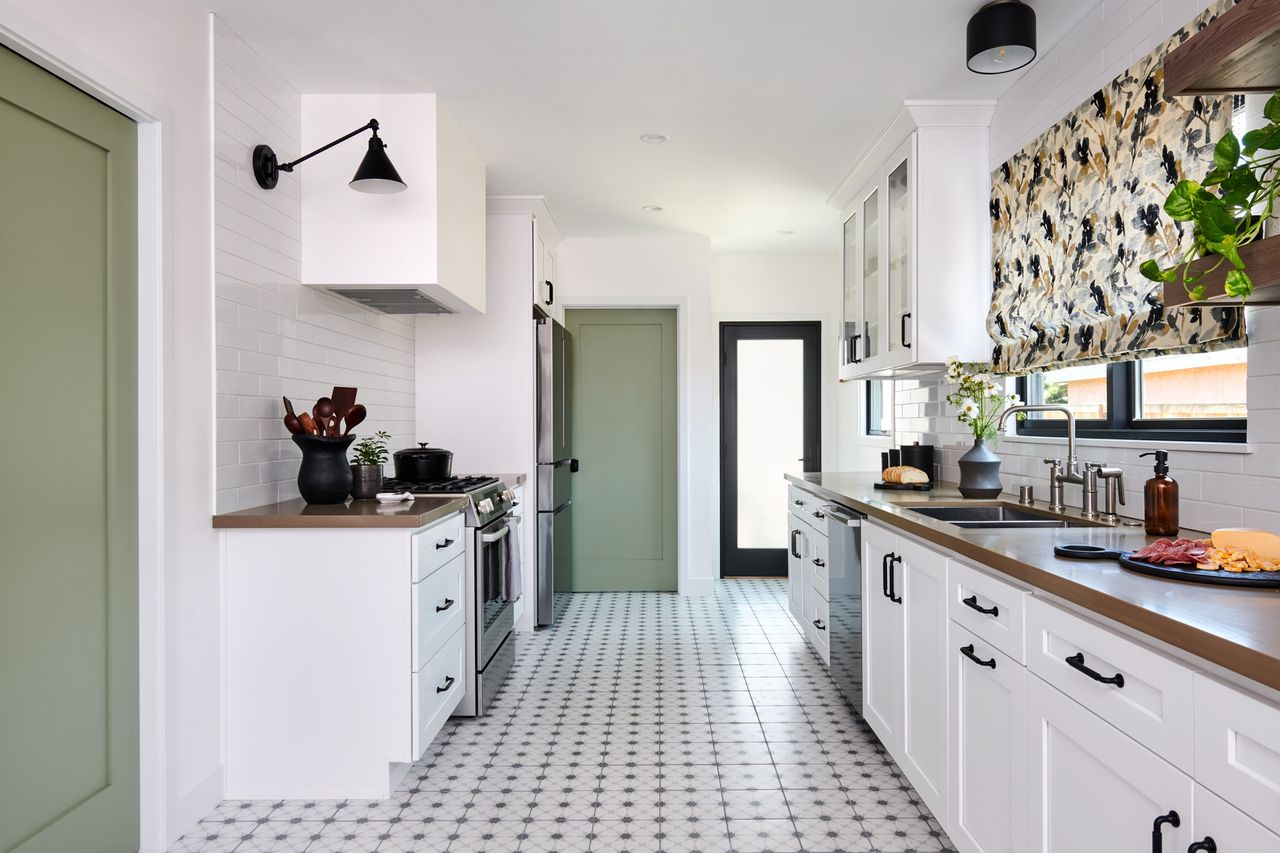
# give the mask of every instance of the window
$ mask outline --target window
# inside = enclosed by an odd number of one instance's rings
[[[885,387],[889,382],[884,380],[867,380],[866,385],[866,434],[870,436],[889,436],[892,430],[891,395],[887,395]],[[886,395],[890,398],[886,403]]]
[[[1018,379],[1018,392],[1028,403],[1066,405],[1077,417],[1077,435],[1088,438],[1243,442],[1246,438],[1247,349],[1243,347],[1211,353],[1152,357],[1124,363],[1063,368]],[[1019,435],[1065,436],[1065,420],[1057,415],[1033,415],[1018,426]]]

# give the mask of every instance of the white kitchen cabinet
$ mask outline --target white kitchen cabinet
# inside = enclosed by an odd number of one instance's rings
[[[900,765],[926,804],[941,821],[946,822],[948,765],[948,722],[946,700],[949,664],[947,645],[947,561],[944,556],[905,537],[898,537],[891,573],[899,572],[903,635],[903,692]]]
[[[1249,695],[1203,674],[1196,674],[1194,681],[1194,764],[1197,781],[1267,826],[1270,831],[1280,834],[1280,708]]]
[[[534,259],[533,300],[535,307],[563,323],[564,309],[557,296],[556,247],[559,238],[557,229],[545,216],[541,218],[535,215],[533,222]]]
[[[951,354],[966,360],[986,360],[989,348],[985,327],[989,248],[987,127],[991,105],[972,103],[908,103],[905,110],[835,192],[831,199],[844,207],[843,326],[840,379],[921,375],[936,371]]]
[[[903,687],[904,621],[900,595],[896,587],[891,593],[890,582],[893,571],[889,563],[896,545],[896,536],[881,526],[863,523],[863,576],[864,718],[892,755],[900,755],[902,721]]]
[[[799,625],[803,626],[806,611],[804,602],[807,574],[805,570],[806,536],[807,525],[794,513],[788,513],[789,532],[788,553],[788,609]]]
[[[949,627],[948,657],[950,668],[948,711],[950,719],[949,835],[961,853],[1023,853],[1026,835],[1026,706],[1027,676],[1025,666],[955,621]]]
[[[1029,829],[1026,849],[1034,853],[1131,853],[1153,849],[1153,832],[1160,818],[1157,852],[1182,853],[1192,841],[1193,779],[1036,675],[1029,675],[1027,713]]]
[[[352,192],[347,185],[364,136],[346,143],[348,156],[333,154],[311,160],[288,180],[301,180],[302,282],[309,286],[329,290],[386,311],[391,303],[420,305],[417,311],[390,309],[390,313],[484,313],[486,309],[486,168],[453,117],[433,94],[311,94],[302,96],[302,149],[311,150],[332,141],[372,117],[377,118],[397,169],[407,184],[407,190],[391,196]]]
[[[1025,644],[1025,609],[1028,592],[1010,583],[951,559],[949,566],[950,597],[948,604],[949,617],[1024,665],[1026,661]]]
[[[1273,853],[1280,850],[1280,837],[1197,782],[1194,797],[1194,816],[1192,822],[1192,843],[1202,846],[1186,848],[1192,853]]]

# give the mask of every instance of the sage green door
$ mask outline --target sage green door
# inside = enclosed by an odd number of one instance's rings
[[[136,356],[136,124],[6,49],[0,48],[0,403],[4,421],[4,479],[0,505],[0,851],[122,853],[138,847],[138,656]]]
[[[663,309],[567,310],[565,324],[572,337],[571,419],[572,453],[582,464],[573,481],[572,561],[568,589],[574,591],[675,591],[677,587],[676,384],[676,311]]]

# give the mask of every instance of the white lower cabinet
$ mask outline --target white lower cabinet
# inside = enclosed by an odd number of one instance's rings
[[[1280,709],[1200,673],[1194,678],[1195,773],[1197,781],[1265,824],[1271,832],[1280,833]]]
[[[1280,837],[1202,785],[1197,783],[1194,796],[1195,808],[1192,824],[1192,843],[1187,849],[1190,853],[1273,853],[1280,850]]]
[[[889,562],[897,538],[879,526],[863,523],[863,635],[864,691],[863,717],[892,756],[900,756],[903,695],[903,678],[902,663],[904,651],[903,612],[896,591],[890,598],[889,581]]]
[[[1027,673],[1023,665],[954,621],[949,627],[948,656],[950,671],[948,710],[950,719],[949,835],[961,853],[1021,853],[1025,849],[1026,827],[1026,740],[1022,735],[1026,727]]]
[[[1183,853],[1192,842],[1193,779],[1085,707],[1033,674],[1028,676],[1027,716],[1029,826],[1027,850],[1036,853],[1130,853],[1137,851]]]
[[[807,545],[805,538],[806,524],[794,514],[788,514],[789,531],[788,554],[788,606],[791,613],[798,623],[804,624],[805,610],[804,601],[807,576],[805,569],[805,556]]]

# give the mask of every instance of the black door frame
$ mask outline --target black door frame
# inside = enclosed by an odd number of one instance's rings
[[[774,549],[739,549],[736,544],[738,537],[737,519],[738,473],[736,465],[737,451],[737,341],[742,340],[802,340],[804,352],[804,448],[803,471],[821,470],[821,421],[822,401],[821,338],[822,324],[818,321],[779,321],[775,322],[721,322],[719,335],[720,361],[720,528],[721,532],[720,577],[785,577],[787,573],[787,550],[784,545]]]

